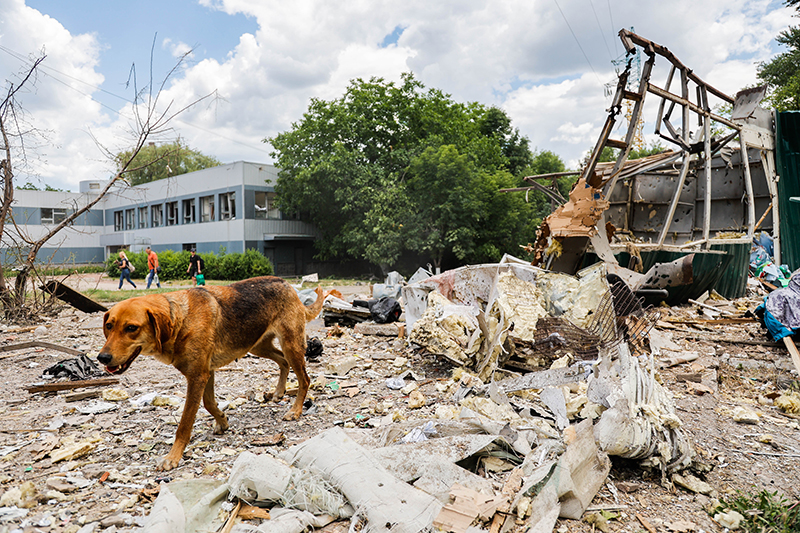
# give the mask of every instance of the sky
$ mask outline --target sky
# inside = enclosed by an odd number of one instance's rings
[[[171,114],[190,106],[169,123],[170,128],[150,139],[159,142],[181,141],[225,163],[241,160],[271,164],[272,147],[263,140],[286,130],[302,118],[311,98],[333,99],[342,95],[351,79],[377,77],[396,82],[407,71],[428,87],[440,89],[459,102],[475,102],[504,109],[535,151],[552,150],[572,169],[596,141],[610,102],[605,85],[616,85],[615,61],[625,54],[617,34],[623,27],[666,47],[706,82],[729,94],[757,83],[756,66],[781,51],[773,38],[796,21],[793,11],[780,2],[763,0],[471,0],[450,1],[318,0],[188,0],[120,2],[85,0],[0,0],[0,80],[17,85],[35,57],[45,55],[36,78],[17,94],[25,145],[13,160],[17,182],[77,191],[82,180],[106,180],[114,173],[112,154],[132,147],[136,122],[133,103],[136,96],[158,95],[157,111]],[[664,86],[666,62],[658,58],[652,81]],[[652,128],[645,124],[646,137],[652,141]]]

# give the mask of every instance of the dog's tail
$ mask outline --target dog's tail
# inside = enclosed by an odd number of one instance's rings
[[[315,301],[312,305],[305,307],[306,319],[308,322],[314,319],[318,316],[322,309],[324,301],[326,295],[323,295],[323,291],[321,287],[317,287],[315,290],[317,297]]]

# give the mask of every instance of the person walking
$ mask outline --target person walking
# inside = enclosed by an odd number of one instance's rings
[[[132,270],[132,266],[125,253],[123,250],[120,250],[119,255],[119,259],[117,265],[120,270],[120,277],[118,290],[121,290],[123,285],[123,281],[126,280],[135,288],[136,288],[135,282],[132,282],[130,275]]]
[[[197,283],[197,275],[202,273],[202,269],[204,265],[204,261],[200,256],[196,254],[196,249],[192,247],[189,263],[189,267],[187,268],[187,272],[192,278],[196,287]]]
[[[147,289],[149,289],[154,280],[158,288],[161,288],[158,273],[160,270],[159,262],[157,254],[148,246],[145,251],[147,255],[148,261],[148,265],[149,273],[147,279]]]

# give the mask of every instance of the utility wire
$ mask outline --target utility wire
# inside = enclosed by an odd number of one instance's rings
[[[610,0],[607,0],[608,11],[612,29],[612,33],[615,32],[616,27],[613,21],[613,17],[612,13]],[[615,48],[615,53],[618,58],[620,54],[618,51],[618,39],[614,38]]]
[[[609,59],[613,61],[614,57],[611,53],[607,40],[603,31],[596,11],[592,0],[589,0],[599,31],[604,43],[609,55]],[[612,30],[613,32],[613,27]]]
[[[565,21],[571,33],[583,55],[595,76],[600,84],[603,85],[603,83],[600,79],[597,73],[591,63],[587,55],[583,49],[576,35],[572,29],[564,13],[561,9],[558,3],[558,0],[554,0],[555,3],[558,9]]]
[[[84,92],[64,81],[52,74],[47,72],[48,70],[82,84],[93,89],[107,94],[135,106],[135,102],[130,101],[127,97],[120,96],[53,68],[40,65],[42,74],[72,90],[88,98],[117,115],[124,118],[128,118],[119,111],[101,102],[88,93]],[[204,128],[192,123],[183,120],[175,119],[179,122],[188,126],[225,140],[241,145],[250,149],[269,154],[268,150],[256,147],[240,141],[222,135],[215,131]],[[0,45],[0,51],[5,52],[22,63],[28,65],[32,64],[29,58],[4,46]]]

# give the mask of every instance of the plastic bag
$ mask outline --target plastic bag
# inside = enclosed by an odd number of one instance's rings
[[[402,313],[402,309],[398,301],[393,298],[385,297],[378,300],[369,300],[369,309],[373,320],[377,323],[389,323],[397,321]]]

